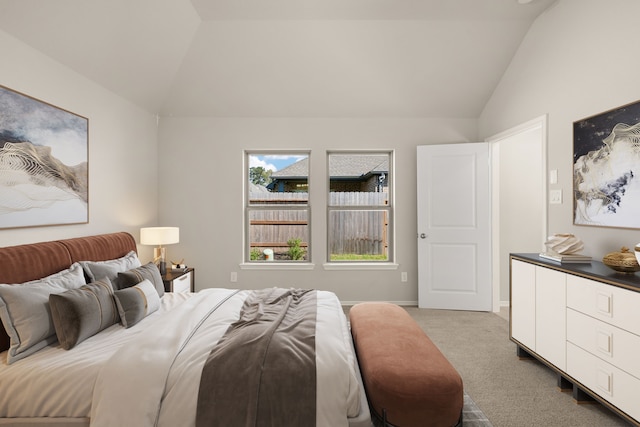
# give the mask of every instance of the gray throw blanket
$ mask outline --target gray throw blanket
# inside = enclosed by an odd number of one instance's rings
[[[272,288],[252,292],[245,301],[238,321],[232,324],[211,352],[203,368],[197,404],[196,427],[222,426],[227,427],[288,426],[316,426],[316,374],[315,355],[316,291],[308,290]]]

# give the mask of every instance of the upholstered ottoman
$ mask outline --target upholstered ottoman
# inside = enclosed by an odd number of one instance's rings
[[[463,391],[462,379],[456,370],[418,325],[402,307],[388,303],[362,303],[351,307],[349,314],[352,334],[366,391],[372,411],[389,425],[401,427],[449,427],[462,425]]]

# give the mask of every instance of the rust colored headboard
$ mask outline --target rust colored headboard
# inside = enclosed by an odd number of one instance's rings
[[[131,234],[124,232],[115,233],[22,245],[0,248],[0,283],[7,284],[14,284],[42,278],[67,268],[73,263],[79,261],[100,261],[113,259],[121,257],[132,251],[136,251],[136,242]],[[9,348],[9,337],[0,322],[0,352]]]

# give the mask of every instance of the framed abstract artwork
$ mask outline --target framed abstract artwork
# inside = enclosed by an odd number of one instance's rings
[[[0,228],[9,228],[84,223],[88,223],[88,119],[0,85]]]
[[[573,149],[573,182],[574,224],[624,228],[640,228],[640,101],[614,109],[574,122],[573,127],[574,144]]]

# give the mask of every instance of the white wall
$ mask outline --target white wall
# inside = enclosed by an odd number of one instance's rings
[[[572,232],[585,240],[586,251],[598,259],[607,252],[640,242],[640,231],[573,225],[572,192],[572,122],[640,99],[640,87],[637,83],[640,58],[634,54],[640,30],[636,20],[640,13],[638,0],[560,0],[534,23],[479,119],[477,129],[475,119],[259,119],[161,118],[158,133],[155,117],[38,52],[5,33],[0,31],[0,49],[3,53],[0,84],[89,118],[90,224],[0,230],[0,246],[123,230],[131,231],[136,238],[141,225],[180,225],[182,243],[168,248],[170,260],[185,257],[187,263],[197,268],[197,288],[229,285],[229,272],[239,271],[238,287],[251,288],[263,285],[301,285],[333,290],[345,301],[372,300],[413,301],[417,300],[417,261],[415,253],[415,146],[425,144],[481,140],[545,114],[549,116],[548,168],[558,170],[558,183],[548,188],[563,190],[565,203],[547,206],[550,232]],[[318,259],[314,271],[288,272],[238,270],[242,255],[242,149],[313,149],[314,166],[323,178],[324,150],[340,148],[380,148],[396,150],[397,185],[396,250],[399,271],[324,271]],[[323,228],[315,225],[314,239],[324,239]],[[409,283],[400,283],[400,270],[409,272]],[[314,214],[314,225],[324,220],[324,211]],[[141,247],[144,256],[152,249]]]
[[[130,231],[138,241],[138,230],[141,225],[154,224],[157,219],[157,126],[155,117],[45,56],[0,30],[0,51],[2,55],[2,63],[0,67],[0,84],[4,86],[88,118],[89,126],[89,224],[10,229],[0,229],[0,246],[4,246],[119,231]],[[143,246],[141,256],[150,254],[150,249]]]
[[[548,205],[549,233],[573,233],[583,239],[586,253],[598,259],[608,252],[619,250],[622,245],[631,247],[640,240],[640,231],[634,230],[573,225],[572,182],[572,125],[575,121],[640,99],[640,86],[637,81],[640,67],[640,56],[635,54],[640,34],[637,18],[640,14],[640,3],[636,0],[561,0],[540,16],[532,26],[512,62],[479,119],[479,137],[485,138],[547,113],[549,117],[548,136],[548,170],[558,169],[558,185],[549,185],[549,189],[562,189],[564,201],[561,205]]]
[[[161,225],[179,226],[181,230],[181,243],[167,247],[169,259],[177,260],[184,257],[187,264],[196,268],[196,288],[228,286],[248,289],[269,286],[300,286],[334,291],[344,301],[383,300],[415,303],[417,298],[416,213],[416,145],[474,141],[477,122],[473,119],[450,120],[438,119],[234,119],[162,117],[159,135],[160,177],[159,216]],[[324,206],[312,205],[312,233],[315,269],[310,271],[252,271],[239,269],[243,254],[243,153],[244,149],[308,149],[312,150],[311,175],[311,191],[324,191],[326,177],[325,150],[338,149],[395,149],[396,175],[396,261],[401,265],[397,271],[325,271],[322,266],[326,231]],[[409,280],[406,284],[400,281],[400,271],[407,271]],[[231,271],[239,272],[238,283],[230,283]],[[323,200],[326,196],[315,193],[311,200]]]
[[[498,160],[493,164],[494,172],[499,176],[493,206],[499,218],[499,230],[494,230],[494,237],[499,233],[499,241],[494,243],[498,244],[499,254],[493,264],[496,269],[493,274],[499,274],[500,284],[499,301],[504,303],[509,301],[509,252],[540,252],[544,247],[546,218],[543,189],[544,177],[543,167],[542,124],[538,123],[527,130],[494,141],[494,158]],[[526,200],[521,196],[527,194]]]

